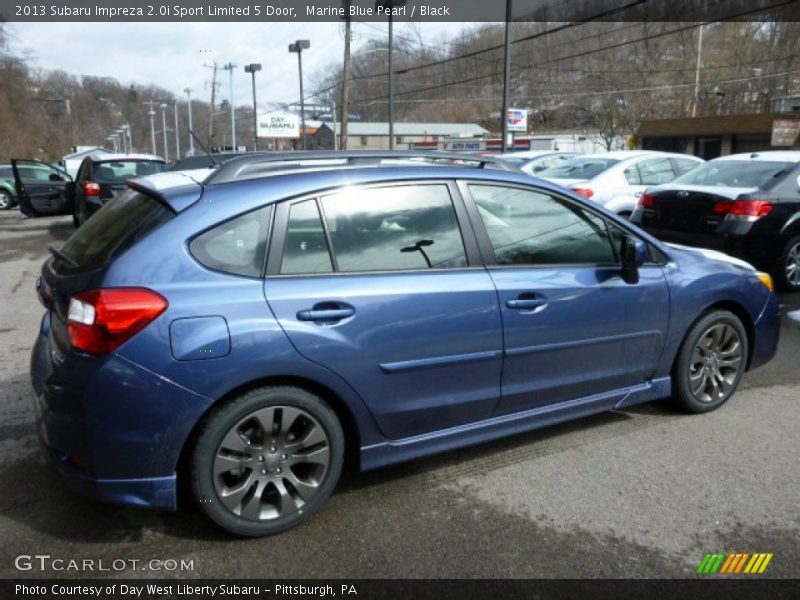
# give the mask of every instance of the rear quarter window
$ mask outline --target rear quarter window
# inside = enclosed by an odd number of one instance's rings
[[[236,275],[255,277],[261,276],[265,258],[268,226],[271,207],[267,206],[240,216],[220,224],[194,238],[190,243],[189,250],[196,260],[210,269]]]
[[[174,214],[169,208],[157,200],[134,190],[128,190],[105,205],[70,237],[61,251],[69,260],[57,260],[58,271],[71,273],[92,271],[105,267],[115,257],[131,247],[143,238],[173,218]]]

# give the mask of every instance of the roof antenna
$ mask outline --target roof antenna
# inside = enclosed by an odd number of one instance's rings
[[[210,152],[208,149],[200,140],[195,134],[193,130],[189,128],[189,133],[197,144],[198,144],[203,151],[208,157],[211,161],[213,165],[218,166],[221,164]]]

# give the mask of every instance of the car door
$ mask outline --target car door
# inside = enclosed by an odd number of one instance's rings
[[[610,231],[607,219],[570,199],[542,189],[480,182],[460,182],[484,258],[498,292],[503,323],[505,356],[502,379],[502,399],[497,411],[503,414],[606,394],[611,402],[621,399],[632,386],[643,385],[656,369],[668,323],[669,302],[665,277],[658,264],[642,269],[639,283],[631,286],[622,279],[618,247],[621,227]]]
[[[69,214],[71,210],[70,196],[72,189],[72,179],[67,173],[48,164],[39,161],[24,159],[12,159],[12,166],[19,204],[21,212],[28,216],[39,216]]]
[[[461,201],[453,184],[435,181],[348,188],[311,198],[284,202],[277,207],[264,290],[268,304],[298,352],[341,376],[365,400],[384,435],[395,440],[489,418],[499,400],[502,363],[502,329],[497,296],[492,280],[482,265]]]

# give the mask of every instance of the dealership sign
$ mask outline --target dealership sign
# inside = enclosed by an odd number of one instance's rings
[[[300,116],[294,113],[286,111],[274,111],[260,114],[258,118],[258,137],[265,138],[296,138],[300,137]]]
[[[506,114],[507,126],[507,130],[510,132],[527,132],[528,126],[528,111],[524,109],[513,109],[508,109]]]

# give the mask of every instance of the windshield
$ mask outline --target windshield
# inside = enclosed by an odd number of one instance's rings
[[[552,167],[538,172],[538,176],[546,178],[563,179],[590,179],[606,170],[620,161],[618,159],[602,158],[574,158],[566,164]]]
[[[674,180],[674,184],[699,185],[729,187],[764,188],[769,183],[795,166],[795,163],[745,160],[721,160],[709,162]]]
[[[110,161],[95,163],[93,171],[93,178],[100,183],[106,183],[121,182],[127,179],[135,177],[151,175],[162,172],[167,170],[168,166],[166,163],[160,161],[144,160],[123,160],[121,161]]]

